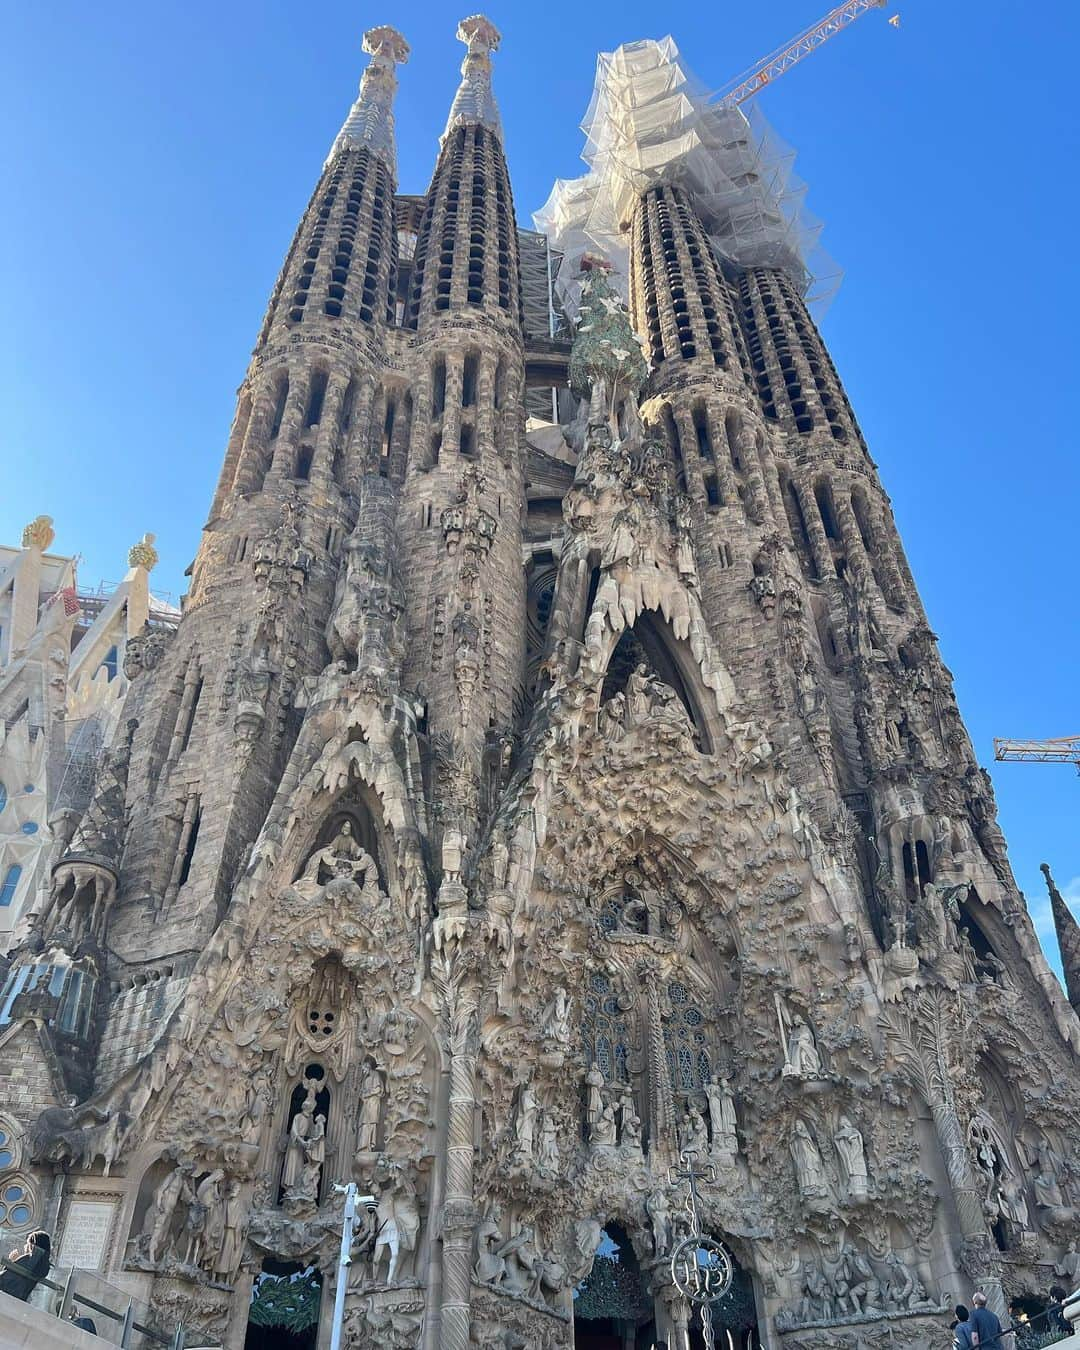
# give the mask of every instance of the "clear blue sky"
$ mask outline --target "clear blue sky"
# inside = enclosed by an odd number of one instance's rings
[[[0,541],[16,542],[23,523],[41,511],[56,517],[56,549],[82,554],[81,580],[119,579],[128,546],[148,528],[159,536],[158,590],[180,593],[216,478],[237,388],[284,251],[359,81],[363,28],[393,21],[413,46],[397,102],[401,191],[425,189],[463,50],[453,37],[465,4],[384,5],[243,0],[89,4],[9,6],[3,93],[9,204],[0,221],[5,306]],[[811,208],[826,222],[824,242],[847,276],[822,326],[892,498],[910,559],[979,754],[988,763],[993,734],[1045,736],[1079,733],[1076,515],[1078,491],[1076,404],[1080,126],[1069,55],[1080,43],[1078,6],[1061,0],[1030,6],[1011,0],[897,0],[899,31],[871,12],[761,97],[775,130],[797,148]],[[727,4],[495,0],[488,12],[505,34],[495,74],[519,215],[526,224],[556,177],[580,173],[580,120],[589,101],[596,51],[670,31],[703,82],[718,86],[824,13],[831,0]],[[1038,862],[1050,861],[1063,888],[1080,904],[1080,778],[1068,767],[1008,765],[991,767],[1015,868],[1044,935],[1047,911]]]

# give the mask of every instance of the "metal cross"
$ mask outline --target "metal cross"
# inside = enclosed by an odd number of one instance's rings
[[[674,1188],[681,1180],[687,1183],[685,1207],[689,1222],[689,1232],[674,1248],[670,1261],[672,1282],[682,1295],[699,1309],[705,1350],[716,1350],[711,1311],[713,1304],[725,1295],[731,1287],[734,1272],[732,1258],[725,1246],[702,1233],[698,1205],[698,1181],[715,1182],[717,1173],[710,1163],[701,1169],[696,1165],[696,1152],[683,1152],[680,1158],[683,1167],[669,1168],[668,1183]]]

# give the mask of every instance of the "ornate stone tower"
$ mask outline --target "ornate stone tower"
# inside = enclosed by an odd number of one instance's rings
[[[591,173],[552,197],[572,344],[530,327],[491,63],[500,35],[478,15],[459,25],[468,54],[426,195],[396,197],[391,102],[407,44],[389,27],[365,35],[370,63],[287,256],[246,379],[180,628],[130,641],[125,728],[9,962],[0,1005],[0,1171],[28,1197],[19,1214],[57,1233],[61,1267],[97,1233],[99,1268],[170,1327],[181,1317],[231,1350],[272,1345],[284,1301],[312,1350],[327,1348],[340,1279],[348,1347],[490,1347],[920,1347],[935,1343],[946,1305],[978,1285],[1004,1317],[1008,1300],[1041,1298],[1050,1267],[1075,1277],[1066,1247],[1080,1211],[1076,924],[1056,897],[1073,1007],[1043,959],[873,464],[806,303],[810,274],[779,187],[742,115],[696,98],[672,43],[634,43],[603,58],[590,118]],[[707,1332],[680,1258],[709,1238],[726,1281]],[[372,1196],[339,1269],[344,1181]],[[526,393],[555,383],[564,421],[525,419]]]

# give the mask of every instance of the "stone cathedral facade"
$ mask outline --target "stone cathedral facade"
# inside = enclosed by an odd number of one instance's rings
[[[844,1350],[943,1345],[946,1305],[981,1286],[997,1308],[1075,1275],[1080,1183],[1080,1020],[1045,962],[1007,858],[988,777],[978,766],[857,421],[790,269],[721,256],[690,181],[660,177],[627,206],[628,307],[604,258],[583,256],[575,330],[564,339],[530,322],[522,286],[526,266],[491,80],[497,31],[479,16],[460,24],[468,54],[426,195],[396,196],[392,101],[408,45],[389,27],[365,35],[370,63],[287,255],[248,369],[179,628],[129,641],[123,729],[8,965],[0,1008],[0,1161],[69,1256],[93,1228],[103,1275],[140,1295],[163,1324],[185,1317],[232,1349],[284,1344],[248,1310],[274,1277],[293,1274],[321,1299],[306,1343],[328,1347],[345,1180],[375,1197],[355,1241],[344,1306],[348,1347],[700,1347],[699,1318],[674,1285],[669,1254],[687,1234],[686,1161],[698,1172],[700,1228],[730,1252],[735,1280],[715,1310],[718,1344]],[[556,385],[559,416],[541,425],[525,411]]]

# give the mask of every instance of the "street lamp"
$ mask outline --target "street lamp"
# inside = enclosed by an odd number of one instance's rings
[[[348,1277],[348,1269],[351,1264],[351,1250],[355,1232],[358,1206],[371,1210],[376,1204],[376,1196],[367,1194],[360,1195],[354,1181],[343,1185],[335,1182],[334,1191],[345,1196],[345,1202],[341,1243],[338,1265],[331,1339],[331,1350],[340,1350],[343,1322],[345,1299]]]

